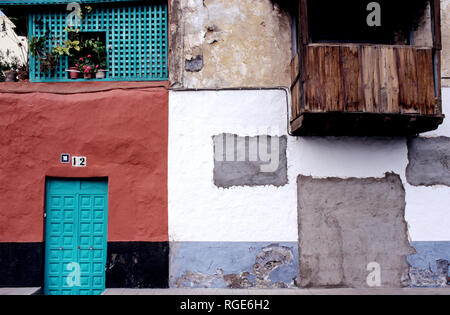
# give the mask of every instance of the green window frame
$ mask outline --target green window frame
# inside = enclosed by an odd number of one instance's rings
[[[79,29],[80,32],[88,32],[105,33],[107,52],[107,69],[106,78],[98,80],[105,81],[168,81],[168,39],[167,32],[168,16],[167,3],[156,1],[147,1],[103,0],[84,0],[81,4],[92,3],[92,12],[83,15]],[[25,5],[29,9],[30,5],[45,4],[28,11],[28,31],[29,37],[50,37],[55,40],[45,42],[49,46],[57,44],[61,44],[68,39],[67,24],[67,17],[69,12],[63,4],[80,1],[57,0],[53,1],[45,0],[25,1],[8,1],[8,6],[19,5]],[[60,57],[56,70],[44,73],[40,72],[40,59],[30,55],[30,82],[57,82],[72,81],[68,76],[67,70],[69,66],[67,56]],[[0,7],[4,7],[5,1],[0,1]]]

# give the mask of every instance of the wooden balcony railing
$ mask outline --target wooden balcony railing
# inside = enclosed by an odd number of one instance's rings
[[[426,47],[379,45],[341,44],[309,44],[304,46],[301,59],[300,54],[292,61],[292,111],[291,128],[294,133],[300,135],[410,135],[436,129],[443,120],[441,101],[439,66],[439,51]]]

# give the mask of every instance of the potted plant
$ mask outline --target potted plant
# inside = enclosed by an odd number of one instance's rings
[[[17,82],[19,78],[19,75],[22,76],[23,71],[26,70],[26,65],[22,65],[19,59],[15,56],[10,57],[9,50],[6,51],[6,57],[1,50],[0,53],[0,81],[11,82]]]
[[[106,72],[109,70],[102,69],[98,69],[96,72],[96,79],[104,79],[106,75]]]
[[[30,54],[34,57],[38,58],[40,62],[40,71],[44,73],[50,73],[54,72],[59,62],[59,54],[57,50],[49,48],[47,44],[47,39],[42,36],[37,38],[36,37],[32,37],[29,43]],[[50,38],[50,44],[54,39],[55,38]]]
[[[60,56],[61,57],[63,56],[74,57],[74,54],[81,51],[81,44],[79,40],[75,40],[67,39],[62,45],[60,44],[56,45],[52,50],[55,54]],[[69,73],[69,75],[70,79],[77,79],[79,78],[81,73],[78,68],[76,64],[72,66],[70,66],[69,69],[64,70]]]
[[[106,75],[106,72],[108,72],[108,70],[106,70],[106,61],[103,61],[99,63],[101,64],[96,65],[96,78],[99,79],[104,79]]]
[[[78,69],[83,75],[85,79],[91,79],[95,73],[96,69],[96,66],[91,59],[93,58],[90,54],[85,57],[80,57],[78,63],[75,65],[79,68]]]
[[[81,74],[78,68],[79,67],[73,66],[74,67],[69,67],[69,69],[65,71],[69,73],[69,78],[72,79],[76,79],[80,78],[80,74]]]
[[[92,50],[94,55],[94,59],[96,62],[96,78],[99,79],[104,79],[108,70],[106,69],[107,65],[106,56],[107,56],[106,51],[106,47],[104,43],[102,41],[98,40],[93,40],[91,46],[92,44]]]
[[[11,59],[11,65],[10,63],[11,70],[16,72],[15,75],[15,79],[12,78],[13,75],[11,73],[11,81],[24,81],[29,79],[29,64],[28,59],[23,63],[17,56],[13,56]]]
[[[0,49],[0,80],[9,82],[10,80],[11,74],[7,73],[9,72],[11,67],[9,62],[8,61],[5,57],[2,51]]]
[[[17,82],[18,80],[17,75],[17,71],[13,70],[6,70],[8,71],[4,71],[5,77],[5,82]]]
[[[6,28],[5,22],[3,26],[0,30],[0,38],[8,38],[13,44],[17,45],[17,49],[15,53],[11,53],[10,49],[6,49],[6,57],[3,52],[4,51],[0,51],[0,81],[12,82],[16,82],[20,80],[27,80],[29,77],[29,63],[28,56],[27,45],[24,45],[24,40],[16,34],[9,34]]]
[[[98,79],[103,79],[107,70],[105,70],[106,66],[106,49],[105,44],[101,41],[99,37],[95,38],[86,37],[81,33],[70,30],[70,39],[64,42],[64,46],[56,49],[61,54],[69,55],[69,65],[77,67],[67,70],[72,78],[81,73],[86,80],[94,77]]]
[[[7,68],[3,70],[3,71],[5,78],[5,82],[17,82],[18,80],[18,74],[16,66],[12,63],[10,63]]]

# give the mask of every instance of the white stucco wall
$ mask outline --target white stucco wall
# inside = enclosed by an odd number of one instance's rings
[[[288,242],[297,241],[297,188],[296,179],[299,174],[317,177],[383,177],[386,172],[395,172],[401,176],[406,190],[406,218],[409,224],[409,232],[412,241],[450,241],[450,216],[448,212],[450,201],[450,187],[413,187],[407,183],[405,173],[408,162],[407,153],[407,142],[405,138],[297,138],[289,136],[287,154],[289,183],[282,187],[236,187],[229,189],[218,189],[213,182],[213,145],[212,136],[228,132],[242,136],[251,136],[267,134],[275,136],[287,135],[287,110],[285,92],[281,90],[259,91],[182,92],[171,91],[169,101],[170,114],[169,155],[169,240],[174,241],[251,241]],[[444,126],[427,136],[450,135],[449,124],[447,120]],[[450,88],[443,91],[444,111],[450,113]]]
[[[409,225],[409,232],[413,241],[450,241],[450,188],[445,186],[423,187],[415,187],[405,183],[406,195],[406,200],[407,204],[406,219]],[[447,117],[442,125],[435,131],[420,135],[424,137],[434,137],[443,136],[450,137],[450,88],[443,88],[442,92],[443,106],[443,112]]]
[[[27,48],[28,44],[26,38],[22,36],[17,36],[14,30],[15,26],[6,16],[0,13],[0,50],[9,62],[13,56],[17,57],[23,65],[26,61],[27,55]],[[3,24],[4,22],[7,30],[3,31]],[[22,47],[19,46],[18,43],[22,43]],[[7,56],[7,51],[9,51],[9,56]]]

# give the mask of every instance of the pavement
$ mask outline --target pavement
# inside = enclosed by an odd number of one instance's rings
[[[295,295],[301,296],[316,295],[450,295],[450,287],[448,288],[413,288],[393,289],[389,288],[371,289],[106,289],[103,295],[176,295],[199,296],[217,295],[226,296],[260,296]],[[41,288],[0,288],[0,295],[37,295],[42,293]]]
[[[0,295],[35,295],[40,293],[42,288],[38,287],[18,288],[1,288],[0,286]]]
[[[294,296],[299,295],[386,295],[450,295],[450,288],[415,288],[393,289],[388,289],[382,288],[384,289],[164,289],[107,289],[102,295],[180,295],[203,296],[207,295],[242,296],[262,295],[263,296],[289,295]]]

